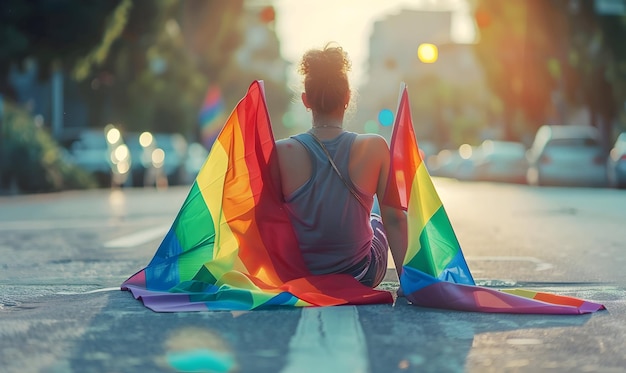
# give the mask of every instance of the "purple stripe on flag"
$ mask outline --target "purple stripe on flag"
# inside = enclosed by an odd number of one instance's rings
[[[465,311],[496,313],[529,314],[582,314],[589,313],[604,309],[603,305],[587,301],[579,308],[573,306],[557,305],[502,292],[492,289],[477,286],[457,284],[446,282],[438,282],[410,294],[406,294],[407,300],[417,306]]]

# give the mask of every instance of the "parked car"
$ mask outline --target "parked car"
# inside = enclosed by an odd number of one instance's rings
[[[526,183],[526,176],[528,168],[528,162],[526,158],[526,147],[521,142],[503,141],[485,140],[480,147],[481,149],[479,158],[475,161],[476,173],[476,179],[484,181],[508,182],[515,183]]]
[[[102,130],[89,129],[79,132],[76,136],[64,140],[69,152],[67,159],[72,163],[94,175],[100,187],[117,186],[121,186],[126,184],[131,164],[131,158],[130,153],[122,138],[119,130],[112,126],[108,126]]]
[[[529,165],[527,176],[528,183],[534,185],[567,185],[590,186],[606,186],[607,182],[606,161],[602,147],[599,141],[599,134],[595,127],[580,125],[544,125],[538,129],[533,143],[527,154]]]
[[[132,186],[136,187],[153,186],[155,177],[154,164],[152,160],[152,152],[156,149],[156,145],[153,136],[150,132],[144,132],[140,133],[136,132],[126,133],[124,137],[133,159],[130,176],[130,182]]]
[[[181,185],[186,183],[189,178],[186,173],[186,169],[185,165],[188,154],[188,143],[182,135],[177,133],[157,133],[153,134],[156,147],[163,150],[164,154],[164,158],[162,167],[168,181],[168,185]]]
[[[455,178],[461,180],[475,180],[475,161],[480,155],[480,151],[479,147],[463,144],[457,149],[445,149],[440,151],[433,160],[428,162],[429,172],[432,176]]]
[[[181,134],[175,133],[153,133],[146,131],[140,133],[136,132],[129,133],[125,135],[128,146],[134,160],[132,167],[132,185],[136,187],[150,186],[154,186],[159,183],[162,175],[166,178],[168,185],[180,185],[188,183],[189,178],[187,174],[186,162],[188,157],[188,146],[187,142]]]
[[[423,140],[418,142],[418,148],[422,157],[423,160],[425,160],[429,157],[437,154],[437,146],[433,143],[432,142],[427,140]]]
[[[626,188],[626,132],[622,132],[618,137],[611,151],[607,160],[607,173],[609,185],[618,188]]]
[[[209,153],[207,149],[202,144],[195,142],[188,145],[188,155],[185,164],[187,176],[187,183],[190,184],[194,182],[198,174],[202,168],[206,161]]]

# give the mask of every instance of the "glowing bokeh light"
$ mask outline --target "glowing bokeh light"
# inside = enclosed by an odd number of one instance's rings
[[[117,167],[119,174],[126,174],[130,169],[130,163],[127,161],[123,161],[119,163],[118,162]]]
[[[153,151],[151,155],[152,161],[154,167],[158,168],[162,167],[165,159],[165,153],[163,149],[159,148],[158,148]]]
[[[151,133],[149,132],[142,132],[139,138],[140,145],[143,147],[146,147],[150,146],[153,142],[153,137]]]
[[[459,153],[460,157],[464,159],[468,159],[472,156],[473,150],[470,144],[462,144],[459,148]]]
[[[438,47],[433,44],[428,43],[424,43],[419,45],[417,52],[418,58],[421,62],[426,63],[433,63],[437,61],[438,57]]]
[[[379,134],[379,124],[374,120],[369,120],[365,122],[364,127],[364,131],[367,133]]]
[[[106,137],[107,141],[111,144],[115,144],[119,141],[121,137],[121,133],[120,132],[117,128],[111,127],[106,133]]]
[[[128,158],[130,154],[128,147],[125,145],[120,145],[115,149],[114,154],[115,154],[115,158],[118,162],[124,160]]]
[[[293,128],[295,127],[297,122],[296,120],[296,116],[290,111],[285,112],[285,113],[282,118],[283,126],[286,128]]]
[[[378,119],[381,125],[384,126],[388,126],[392,125],[394,117],[394,115],[392,111],[388,109],[383,109],[379,112],[378,117]]]

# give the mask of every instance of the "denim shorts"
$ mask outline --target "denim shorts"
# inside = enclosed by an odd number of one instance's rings
[[[368,263],[365,270],[365,274],[356,278],[363,284],[373,288],[379,285],[385,277],[388,263],[388,242],[381,217],[379,215],[372,213],[370,219],[370,223],[374,233],[372,241]]]

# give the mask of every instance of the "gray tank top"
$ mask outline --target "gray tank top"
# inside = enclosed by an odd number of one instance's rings
[[[309,133],[304,133],[292,137],[305,147],[312,161],[312,174],[309,180],[286,198],[286,208],[289,213],[306,264],[313,274],[344,273],[351,271],[369,255],[373,232],[369,222],[370,214],[351,193],[332,167],[322,149]],[[372,210],[373,198],[353,184],[349,177],[349,160],[350,150],[357,134],[350,132],[344,132],[334,139],[323,142],[343,176]]]

